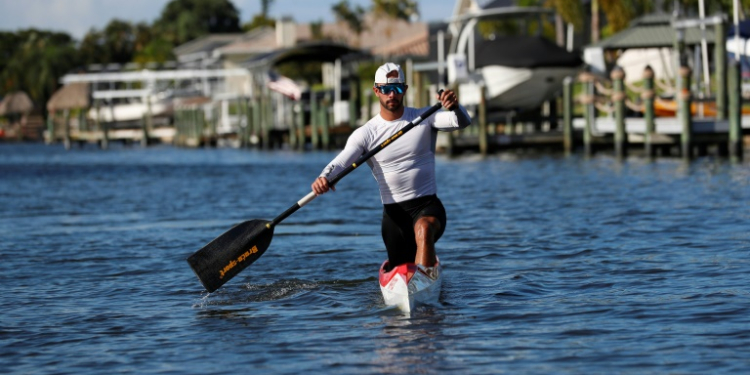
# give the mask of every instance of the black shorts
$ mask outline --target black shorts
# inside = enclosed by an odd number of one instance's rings
[[[440,224],[440,230],[435,236],[435,243],[441,237],[446,226],[446,211],[440,199],[435,195],[429,195],[402,202],[384,205],[382,224],[382,235],[388,254],[390,266],[414,262],[416,255],[417,248],[414,229],[414,225],[419,218],[429,216],[436,217]]]

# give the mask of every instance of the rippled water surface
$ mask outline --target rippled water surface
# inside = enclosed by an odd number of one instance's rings
[[[67,374],[132,373],[195,373],[486,374],[513,373],[548,374],[615,373],[736,374],[750,370],[750,166],[705,158],[689,163],[674,159],[617,161],[607,157],[510,156],[438,158],[439,194],[448,210],[448,227],[437,248],[446,272],[440,306],[423,308],[408,316],[383,307],[375,272],[386,254],[378,230],[381,211],[377,187],[367,168],[359,169],[340,182],[337,192],[318,198],[280,224],[265,255],[218,291],[207,296],[184,259],[238,222],[254,218],[272,219],[309,192],[309,184],[335,153],[264,152],[227,149],[184,150],[169,147],[61,150],[58,146],[0,144],[0,364],[9,373]]]

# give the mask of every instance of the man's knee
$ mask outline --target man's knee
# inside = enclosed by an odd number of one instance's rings
[[[440,222],[436,217],[430,216],[426,216],[418,219],[415,225],[415,233],[419,234],[426,235],[432,238],[439,232],[441,226]]]

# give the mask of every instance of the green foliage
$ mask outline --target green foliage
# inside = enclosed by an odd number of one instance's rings
[[[33,100],[37,108],[44,108],[52,93],[59,88],[59,78],[88,64],[162,62],[174,59],[172,51],[175,46],[209,33],[239,32],[239,13],[230,0],[171,0],[164,8],[159,19],[152,26],[145,23],[134,24],[113,18],[102,30],[91,29],[78,44],[68,34],[31,29],[14,32],[0,32],[0,96],[15,90],[25,91]],[[263,0],[266,13],[273,1]]]
[[[580,0],[549,0],[547,5],[555,9],[556,11],[563,19],[567,23],[573,24],[576,30],[580,30],[583,28],[584,18],[584,10]]]
[[[358,75],[361,79],[362,87],[369,87],[373,86],[374,82],[374,77],[376,72],[378,68],[382,63],[378,62],[373,62],[371,63],[363,63],[359,64],[358,69]]]
[[[514,20],[488,20],[486,21],[480,21],[477,26],[478,30],[483,37],[486,38],[493,34],[498,35],[515,35],[519,33],[520,29],[518,23]]]
[[[171,0],[164,8],[159,18],[154,22],[154,29],[166,40],[176,46],[210,33],[225,33],[240,32],[239,12],[230,0]]]
[[[18,90],[25,91],[34,102],[37,109],[45,108],[46,102],[59,85],[58,78],[80,65],[80,59],[73,40],[68,34],[30,29],[20,31],[11,36],[7,33],[0,34],[0,43],[3,47],[2,52],[4,58],[0,72],[0,95],[4,95],[9,92]]]
[[[311,35],[313,40],[322,40],[326,39],[326,37],[323,33],[323,27],[322,29],[323,22],[321,21],[315,21],[317,22],[312,22],[309,24],[310,30]]]
[[[175,59],[172,51],[174,47],[170,42],[163,38],[159,37],[148,42],[144,47],[137,51],[133,59],[133,62],[143,64],[151,62],[156,62],[161,63]]]
[[[261,2],[261,15],[267,18],[269,14],[270,10],[271,7],[274,1],[275,0],[260,0]]]
[[[347,0],[341,0],[341,1],[333,5],[332,10],[337,20],[344,22],[354,32],[359,35],[365,30],[364,17],[366,12],[365,9],[360,6],[356,6],[356,8],[352,8]]]
[[[295,61],[283,63],[275,67],[275,70],[280,74],[294,80],[301,80],[307,82],[311,86],[322,82],[322,76],[321,72],[322,68],[322,62],[318,61],[310,61],[306,62]]]
[[[243,31],[249,31],[257,28],[264,27],[275,27],[275,23],[276,23],[275,19],[269,18],[263,14],[259,14],[254,16],[252,20],[242,26]]]
[[[479,21],[477,27],[483,38],[487,39],[493,36],[532,35],[537,35],[541,34],[551,40],[555,40],[555,31],[554,24],[547,19],[533,16],[531,17],[508,18],[502,19],[489,19]]]
[[[634,5],[631,0],[599,0],[599,4],[607,19],[608,23],[609,32],[614,33],[627,28],[631,20],[635,18],[636,14]]]
[[[136,42],[143,42],[143,37],[148,38],[149,36],[140,35],[140,41],[138,37],[139,30],[142,34],[144,30],[126,21],[114,19],[108,23],[104,30],[91,29],[84,37],[79,47],[80,56],[86,64],[99,63],[126,63],[132,61],[136,47]]]
[[[418,5],[415,0],[372,0],[372,10],[375,14],[397,19],[401,19],[407,21],[411,20],[413,16],[419,15]]]
[[[0,72],[4,71],[6,66],[10,63],[13,56],[16,50],[21,43],[21,35],[16,33],[6,32],[0,32]]]

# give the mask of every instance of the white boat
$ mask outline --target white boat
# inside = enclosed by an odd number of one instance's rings
[[[432,270],[432,274],[428,275],[424,268],[413,263],[404,264],[394,267],[388,271],[389,265],[387,259],[381,266],[379,273],[379,282],[384,301],[387,306],[395,306],[402,311],[408,313],[414,310],[416,306],[425,305],[437,305],[441,289],[442,279],[442,271],[439,262]]]
[[[92,107],[88,112],[89,119],[97,119],[103,122],[118,122],[141,121],[150,112],[151,116],[159,116],[170,115],[173,109],[173,102],[177,93],[173,90],[167,90],[155,93],[148,90],[107,90],[103,91],[96,91],[91,95],[95,99],[101,99],[105,101],[101,105]]]
[[[148,105],[141,102],[130,102],[128,103],[119,103],[111,106],[105,105],[98,108],[91,108],[88,115],[91,119],[98,119],[103,122],[115,122],[138,121],[142,120],[149,110]],[[158,116],[166,114],[170,109],[170,105],[160,102],[151,104],[151,116]]]
[[[584,63],[577,55],[567,51],[541,36],[514,36],[512,37],[497,37],[493,40],[488,40],[477,43],[476,72],[486,87],[488,106],[521,112],[541,107],[544,103],[557,95],[562,88],[564,79],[577,73]],[[511,55],[506,52],[514,51]]]
[[[454,62],[448,64],[448,73],[449,83],[459,83],[459,87],[468,92],[474,92],[479,87],[485,87],[487,106],[494,110],[522,112],[538,110],[545,102],[556,97],[562,88],[563,81],[566,77],[575,75],[583,66],[583,60],[576,54],[571,52],[540,35],[500,35],[492,32],[484,36],[479,27],[479,21],[502,21],[509,25],[517,23],[519,30],[523,30],[526,24],[534,19],[551,18],[554,14],[550,8],[518,6],[512,0],[493,0],[480,7],[476,0],[458,0],[450,26],[452,40],[448,60]],[[462,94],[462,104],[479,104],[479,95],[466,95]]]

